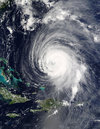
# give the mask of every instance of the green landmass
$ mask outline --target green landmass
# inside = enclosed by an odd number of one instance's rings
[[[45,111],[49,111],[53,109],[55,109],[62,105],[61,102],[59,102],[51,98],[44,100],[39,100],[35,101],[39,104],[40,109],[30,109],[30,112],[34,113],[39,112]]]
[[[9,113],[5,115],[11,118],[21,117],[20,116],[20,115],[16,113]]]
[[[7,8],[13,0],[7,0],[3,2],[0,2],[0,10],[3,11],[7,9]]]
[[[51,99],[47,99],[40,102],[40,106],[45,110],[49,110],[53,108],[55,108],[60,104],[58,102],[53,99],[49,98]]]
[[[8,65],[8,61],[4,58],[0,58],[0,91],[1,99],[8,102],[10,104],[19,103],[23,103],[27,101],[28,101],[30,100],[25,97],[21,97],[21,95],[12,94],[8,89],[11,88],[20,88],[20,86],[22,83],[22,81],[19,74],[17,73],[19,72],[17,72]]]
[[[61,106],[61,103],[51,98],[43,100],[39,100],[37,101],[39,105],[42,109],[42,111],[45,110],[46,111],[57,108],[57,107]]]
[[[30,112],[34,113],[37,112],[42,112],[44,110],[42,109],[30,109]]]
[[[25,103],[26,102],[30,100],[25,97],[20,97],[22,96],[18,95],[13,94],[4,87],[0,87],[0,96],[1,94],[4,100],[9,100],[9,104],[21,103]]]

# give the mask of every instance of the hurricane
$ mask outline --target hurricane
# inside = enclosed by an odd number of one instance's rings
[[[31,50],[29,53],[29,60],[31,67],[33,71],[38,69],[38,70],[35,74],[39,76],[39,80],[40,78],[43,82],[47,82],[46,81],[51,83],[51,85],[54,85],[58,91],[63,89],[64,88],[71,88],[73,93],[72,92],[73,96],[78,90],[80,81],[85,81],[85,76],[86,66],[84,61],[82,61],[82,58],[74,49],[72,45],[73,44],[72,42],[70,38],[70,34],[68,37],[66,36],[68,32],[67,33],[65,29],[64,31],[63,25],[60,24],[60,25],[61,28],[57,27],[57,28],[52,25],[53,28],[48,29],[47,27],[45,31],[39,33],[34,41],[34,44],[32,41],[32,45]],[[39,74],[40,72],[44,74],[43,76]],[[76,43],[73,45],[77,45],[77,43]],[[59,25],[59,23],[57,23],[58,25]],[[73,50],[71,49],[73,48]],[[66,24],[65,25],[66,27]]]
[[[89,29],[90,23],[85,23],[84,15],[80,12],[77,11],[85,9],[84,8],[84,7],[80,5],[84,3],[81,3],[78,8],[78,9],[74,7],[74,11],[73,8],[69,9],[69,6],[70,2],[59,1],[55,6],[55,8],[51,9],[44,17],[42,21],[43,23],[39,30],[35,35],[31,34],[30,38],[27,42],[23,51],[24,55],[21,60],[22,63],[21,66],[22,71],[23,75],[29,77],[29,81],[44,84],[49,84],[55,87],[55,90],[58,92],[64,89],[71,89],[72,93],[71,92],[70,100],[72,101],[79,90],[81,90],[81,85],[83,82],[86,86],[87,81],[89,77],[89,71],[90,67],[88,66],[86,56],[90,56],[90,58],[93,57],[92,51],[94,46],[93,36],[91,32]],[[76,3],[73,2],[71,6]],[[52,16],[55,15],[55,17]]]
[[[57,0],[59,1],[39,0],[28,1],[20,0],[22,1],[15,0],[16,10],[18,10],[14,13],[18,16],[14,17],[13,15],[12,21],[15,23],[14,28],[16,29],[15,32],[8,27],[10,34],[14,34],[13,45],[14,43],[13,51],[7,56],[10,65],[13,61],[14,68],[19,72],[21,76],[24,81],[30,83],[30,86],[38,89],[40,86],[45,87],[45,90],[43,89],[36,94],[35,102],[36,102],[42,99],[47,99],[52,98],[61,104],[59,107],[54,106],[54,108],[45,113],[40,113],[36,123],[37,126],[33,125],[33,121],[31,122],[32,128],[41,129],[95,129],[99,128],[100,120],[100,114],[98,98],[100,97],[99,87],[100,81],[100,22],[99,14],[100,16],[100,11],[96,12],[93,8],[99,8],[100,3],[93,4],[90,0]],[[16,23],[18,19],[20,19],[20,23]],[[21,13],[18,13],[20,9]]]
[[[96,77],[95,72],[91,69],[98,64],[100,57],[99,47],[96,46],[99,44],[99,38],[97,38],[99,34],[95,34],[96,30],[93,24],[99,25],[94,21],[93,17],[91,10],[88,5],[90,3],[86,1],[60,1],[55,3],[54,7],[49,10],[43,17],[42,24],[39,28],[36,33],[31,33],[31,36],[29,36],[26,43],[24,41],[23,47],[20,66],[23,77],[32,84],[43,85],[47,87],[51,87],[54,89],[47,92],[46,97],[51,96],[59,100],[63,101],[63,104],[70,108],[68,109],[61,109],[65,112],[68,111],[70,115],[64,117],[64,113],[59,109],[56,113],[51,110],[52,115],[50,115],[50,112],[43,117],[44,121],[42,125],[44,129],[49,129],[54,128],[64,129],[69,127],[73,129],[77,128],[77,124],[79,128],[84,128],[84,122],[86,123],[85,119],[87,119],[88,123],[92,120],[95,121],[93,115],[86,115],[88,111],[87,104],[85,103],[94,92],[97,86],[95,82]],[[77,107],[83,107],[87,111],[83,113],[74,113],[73,105],[73,101],[75,106],[76,101],[83,103],[76,106]],[[75,115],[80,117],[75,120],[72,116],[74,117]],[[85,118],[81,118],[82,114]],[[79,125],[78,120],[81,121]],[[73,122],[78,123],[75,125]],[[71,127],[70,122],[72,125]]]

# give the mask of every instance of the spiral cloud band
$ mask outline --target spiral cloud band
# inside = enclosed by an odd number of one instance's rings
[[[72,48],[73,43],[69,40],[71,40],[69,36],[67,38],[67,31],[69,30],[63,30],[64,28],[58,28],[54,27],[56,28],[51,28],[49,31],[46,27],[47,30],[44,31],[39,33],[35,39],[34,43],[32,44],[31,49],[29,56],[32,68],[34,71],[38,66],[38,70],[43,73],[44,73],[44,78],[42,75],[42,80],[46,81],[48,80],[51,84],[55,86],[58,91],[63,89],[64,88],[71,88],[72,90],[72,99],[77,92],[79,88],[79,83],[84,80],[84,76],[86,69],[85,63],[81,61],[83,60],[81,58],[76,52],[72,50],[73,46]],[[38,74],[40,77],[41,78],[40,74]],[[76,45],[78,44],[73,44]],[[60,26],[61,27],[61,23]],[[72,36],[71,38],[73,38]]]
[[[88,74],[89,67],[86,61],[87,61],[86,57],[93,57],[92,52],[91,53],[93,46],[94,48],[94,34],[92,26],[89,21],[92,17],[86,19],[86,13],[84,16],[84,9],[88,9],[85,6],[85,2],[83,7],[82,4],[83,6],[82,0],[78,6],[78,9],[75,5],[75,1],[71,3],[69,2],[61,2],[61,1],[56,4],[54,8],[53,8],[45,15],[44,16],[42,20],[42,24],[38,31],[34,35],[34,31],[31,36],[27,42],[25,47],[23,51],[25,57],[22,57],[21,63],[21,67],[23,75],[29,81],[34,84],[34,82],[40,84],[49,85],[54,86],[56,91],[61,91],[64,89],[71,89],[72,93],[71,92],[70,100],[73,100],[78,91],[81,89],[81,85],[82,83],[86,84],[87,82],[87,76],[89,79],[89,72]],[[80,12],[83,11],[83,14]],[[84,21],[87,20],[87,22]],[[74,9],[73,7],[74,4]],[[70,5],[70,10],[69,8]]]
[[[55,107],[48,112],[44,113],[36,113],[36,115],[38,114],[40,118],[40,122],[39,124],[43,127],[40,127],[34,124],[33,128],[40,129],[89,129],[96,128],[93,125],[93,122],[100,122],[100,107],[99,99],[100,97],[100,43],[100,18],[97,19],[95,18],[100,16],[100,13],[97,8],[94,7],[100,5],[98,0],[51,0],[15,0],[18,9],[21,9],[22,14],[20,18],[17,13],[18,19],[21,19],[20,24],[24,33],[19,32],[20,27],[18,22],[18,34],[14,33],[8,26],[8,30],[16,36],[17,36],[17,41],[15,37],[15,46],[19,46],[14,48],[14,54],[11,54],[11,64],[12,62],[12,57],[13,57],[16,70],[22,75],[24,81],[30,83],[30,87],[26,87],[32,94],[33,101],[37,102],[37,100],[47,100],[51,98],[61,103],[61,106]],[[33,92],[33,88],[36,92],[36,95],[34,99]],[[29,98],[31,95],[29,93]],[[44,88],[41,90],[40,88]],[[35,113],[33,114],[35,117]],[[38,121],[34,116],[34,118]],[[34,123],[32,120],[32,124]],[[99,128],[100,126],[96,127]]]

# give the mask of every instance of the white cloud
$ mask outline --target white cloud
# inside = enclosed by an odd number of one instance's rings
[[[1,3],[7,2],[7,0],[0,0],[0,4]]]
[[[64,10],[61,8],[59,7],[54,8],[53,10],[49,11],[50,12],[46,14],[43,20],[43,23],[47,24],[48,22],[53,21],[54,22],[58,20],[60,21],[65,20],[65,18],[70,16],[70,14],[69,10]]]
[[[12,35],[13,31],[12,28],[8,26],[7,28]]]
[[[100,43],[100,34],[93,34],[94,42],[99,43]]]
[[[82,107],[84,104],[85,103],[81,103],[76,105],[78,107]]]
[[[58,110],[55,110],[53,113],[48,116],[48,118],[52,116],[57,114],[58,112]]]
[[[54,6],[55,2],[54,1],[50,2],[49,0],[32,0],[34,1],[38,1],[42,2],[49,8]]]
[[[32,0],[15,0],[16,5],[22,9],[22,17],[21,24],[24,30],[32,31],[33,30],[36,28],[36,23],[40,22],[38,21],[40,20],[33,17],[35,16],[33,16],[36,12],[34,8],[33,10],[32,4]],[[28,18],[27,19],[25,18],[27,15]]]
[[[62,106],[69,106],[71,105],[67,102],[69,101],[64,100],[62,102]]]

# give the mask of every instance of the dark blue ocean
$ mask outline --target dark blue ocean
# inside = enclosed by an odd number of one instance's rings
[[[0,101],[0,129],[100,129],[100,1],[98,0],[58,0],[47,0],[47,2],[44,0],[34,0],[30,1],[20,0],[10,0],[10,4],[5,8],[7,9],[0,10],[0,58],[4,58],[8,61],[8,65],[12,68],[19,73],[20,77],[23,81],[17,88],[11,87],[7,87],[12,93],[27,97],[30,101],[23,103],[9,104],[1,98]],[[71,69],[68,74],[68,76],[65,72],[66,79],[60,76],[57,80],[54,78],[49,81],[48,73],[43,72],[39,66],[38,60],[42,57],[44,58],[46,53],[51,45],[53,46],[58,50],[57,46],[61,46],[61,50],[62,50],[73,57],[71,64],[73,64]],[[45,100],[49,98],[53,98],[58,101],[63,102],[63,100],[68,102],[71,106],[61,106],[56,109],[52,109],[48,111],[30,112],[30,109],[37,109],[38,107],[36,100]],[[76,82],[73,80],[76,78],[75,69],[82,71],[80,65],[84,65],[87,71],[82,73],[82,78],[77,84],[78,86],[78,90],[75,94],[72,101],[71,100],[73,92],[71,91],[73,86]],[[20,114],[20,117],[11,118],[6,115],[8,113],[15,113]],[[62,91],[57,91],[55,87],[62,85]],[[41,86],[45,86],[45,90],[40,90],[39,87]],[[57,110],[57,114],[53,114],[55,110]],[[29,86],[26,86],[26,82],[30,84]],[[40,67],[44,68],[45,64]],[[36,92],[36,95],[31,93]],[[52,47],[49,49],[51,50],[54,48]],[[78,63],[74,63],[75,60]],[[53,80],[55,82],[52,84]],[[40,55],[45,54],[42,56]]]

